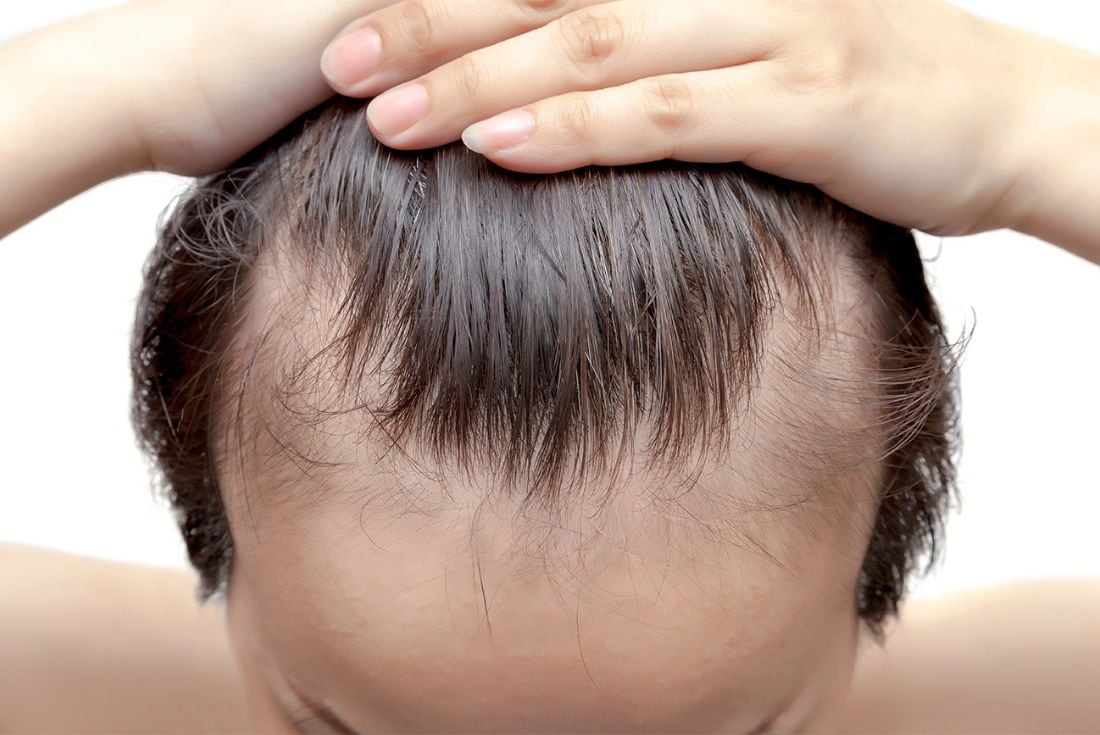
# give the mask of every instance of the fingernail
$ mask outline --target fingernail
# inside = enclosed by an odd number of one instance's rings
[[[367,111],[369,121],[377,131],[387,136],[394,135],[407,129],[427,114],[428,106],[428,96],[423,86],[419,84],[409,84],[388,91],[371,102]]]
[[[381,40],[379,34],[371,28],[365,28],[342,37],[331,44],[323,54],[322,63],[326,76],[340,84],[350,86],[361,82],[373,73],[378,66],[381,56]]]
[[[510,110],[469,127],[462,133],[462,139],[466,146],[477,153],[499,152],[516,145],[529,137],[534,128],[534,117],[526,110]]]

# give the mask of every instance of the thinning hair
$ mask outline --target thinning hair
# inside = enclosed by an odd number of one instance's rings
[[[737,164],[693,164],[671,161],[534,176],[507,171],[455,144],[427,151],[399,152],[376,143],[366,125],[362,102],[334,100],[311,112],[224,172],[197,181],[167,217],[145,266],[132,347],[132,418],[142,448],[153,460],[158,488],[174,506],[204,600],[225,587],[234,545],[217,474],[228,419],[243,417],[244,385],[260,371],[290,433],[280,449],[315,471],[340,463],[307,448],[324,418],[354,412],[396,452],[415,443],[423,455],[464,468],[489,467],[502,488],[523,488],[526,501],[550,512],[572,501],[566,489],[605,471],[615,478],[646,428],[643,451],[655,465],[670,467],[729,450],[730,431],[752,417],[780,418],[781,448],[805,483],[856,460],[874,463],[878,509],[853,601],[863,622],[875,632],[896,608],[923,555],[934,562],[954,488],[956,444],[955,347],[946,339],[911,232],[856,212],[807,185],[778,179]],[[790,388],[767,400],[752,395],[763,369],[781,369]],[[301,333],[294,320],[322,320],[319,343],[287,348]],[[847,360],[814,360],[831,343]],[[304,399],[329,396],[328,408]]]

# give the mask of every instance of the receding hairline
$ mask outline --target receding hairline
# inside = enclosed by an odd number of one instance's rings
[[[145,449],[159,461],[193,561],[201,573],[204,598],[225,581],[233,548],[211,459],[217,449],[212,418],[224,401],[211,400],[215,392],[233,391],[223,370],[225,347],[236,333],[240,288],[254,262],[273,246],[274,222],[300,234],[288,242],[320,252],[352,253],[345,245],[373,231],[381,243],[402,248],[410,233],[425,226],[449,240],[455,222],[496,242],[533,240],[537,248],[510,251],[567,257],[551,264],[569,273],[569,242],[603,247],[609,234],[639,212],[643,216],[618,234],[637,238],[639,250],[688,235],[731,234],[743,247],[732,262],[749,263],[778,240],[781,259],[793,255],[795,267],[814,267],[815,260],[799,260],[799,248],[810,242],[836,241],[830,234],[849,233],[860,271],[878,305],[875,352],[881,370],[869,380],[878,395],[879,425],[890,435],[881,508],[865,563],[859,603],[861,617],[874,622],[895,610],[918,552],[934,551],[943,507],[953,490],[953,438],[952,361],[910,232],[853,212],[808,186],[779,181],[737,165],[685,165],[670,161],[601,171],[582,170],[557,177],[524,177],[497,169],[459,146],[425,154],[390,151],[371,140],[360,103],[339,100],[310,113],[228,171],[198,183],[164,227],[146,273],[132,363],[135,378],[134,417]],[[679,354],[695,380],[719,374],[696,359],[707,336],[688,323]],[[665,312],[664,329],[672,329],[696,308],[690,299]],[[365,298],[390,271],[382,269],[357,282],[356,299]],[[480,212],[481,196],[471,196],[471,184],[484,183],[499,203]],[[673,288],[679,275],[665,270],[652,282],[659,288]],[[697,255],[696,237],[675,240],[681,255]],[[691,389],[690,379],[664,383],[667,396]],[[463,285],[463,261],[439,270]],[[716,288],[710,298],[740,304],[728,289]],[[832,382],[856,396],[860,378]],[[664,436],[692,438],[682,423]],[[623,205],[617,219],[608,202],[619,194]],[[459,249],[436,252],[445,265]],[[340,261],[312,258],[313,263],[340,268]],[[815,286],[815,272],[805,272],[802,285]],[[435,438],[457,436],[452,427]],[[422,389],[404,393],[419,401]],[[594,416],[608,424],[607,410]],[[706,279],[722,273],[698,271]],[[604,368],[592,374],[615,376]],[[460,287],[456,294],[477,294]]]
[[[221,486],[239,495],[251,493],[249,507],[276,506],[297,514],[311,507],[341,508],[358,514],[365,525],[405,523],[421,528],[450,526],[461,514],[505,523],[518,550],[536,548],[568,555],[592,546],[628,514],[634,535],[713,541],[713,547],[765,544],[752,534],[788,516],[801,531],[814,536],[826,525],[855,524],[860,544],[865,537],[866,511],[882,486],[881,433],[867,392],[873,385],[866,344],[858,335],[867,331],[865,293],[842,262],[833,267],[827,304],[809,312],[790,294],[766,331],[756,393],[750,392],[727,446],[646,466],[643,454],[635,451],[625,462],[637,472],[580,474],[570,492],[549,508],[534,509],[513,499],[514,488],[479,465],[463,466],[451,458],[389,445],[368,411],[355,409],[343,390],[327,416],[286,384],[288,374],[308,389],[320,375],[340,373],[331,360],[347,359],[333,348],[339,324],[315,328],[332,315],[345,287],[282,258],[294,256],[283,248],[271,248],[250,289],[249,323],[238,332],[238,368],[248,365],[233,400],[241,403],[252,438],[290,430],[265,448],[279,455],[250,458],[231,450],[218,464],[224,473],[228,458],[249,468]],[[341,447],[359,440],[354,458],[345,453],[305,457],[317,437],[338,436]],[[823,395],[838,399],[815,410],[808,406]],[[367,373],[373,380],[387,368],[376,362]],[[254,411],[278,406],[275,413],[261,419]],[[385,394],[382,384],[371,382],[374,395]],[[653,428],[643,419],[639,425],[643,433]],[[227,426],[225,441],[238,440]]]

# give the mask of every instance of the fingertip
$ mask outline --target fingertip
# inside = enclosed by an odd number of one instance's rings
[[[354,96],[372,74],[377,70],[381,60],[382,51],[381,36],[372,28],[362,28],[336,38],[324,51],[321,58],[321,70],[329,84],[339,93]]]
[[[462,141],[468,149],[475,153],[482,154],[486,153],[489,149],[487,143],[483,140],[478,132],[478,125],[473,125],[468,127],[462,132],[461,137]]]
[[[470,149],[482,154],[503,151],[521,144],[531,136],[535,129],[535,120],[533,115],[525,110],[517,109],[505,112],[466,128],[462,134],[462,140]]]

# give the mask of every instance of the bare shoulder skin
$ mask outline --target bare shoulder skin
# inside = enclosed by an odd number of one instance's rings
[[[243,695],[225,633],[221,607],[197,608],[190,575],[182,571],[92,559],[43,549],[0,544],[0,733],[132,733],[189,734],[241,733],[251,731],[243,703]]]
[[[935,733],[939,735],[995,733],[1092,733],[1100,731],[1100,592],[1100,579],[1027,581],[965,592],[935,600],[910,602],[883,649],[864,650],[858,662],[845,732],[855,733]]]
[[[0,545],[0,583],[5,592],[0,618],[4,664],[0,669],[0,733],[34,732],[131,733],[238,733],[251,731],[240,684],[225,633],[221,607],[196,608],[191,575],[181,571],[88,559],[44,549]],[[1057,580],[1018,583],[957,594],[940,600],[910,602],[882,648],[867,648],[859,661],[844,733],[1081,733],[1100,729],[1100,580]]]

